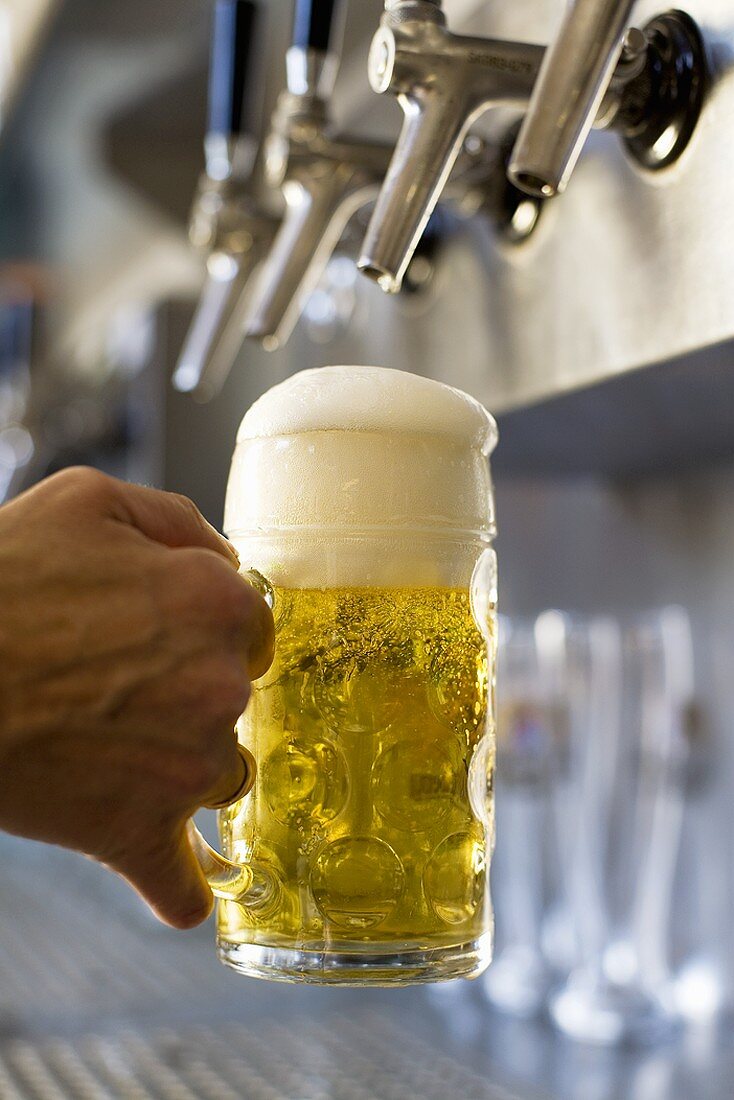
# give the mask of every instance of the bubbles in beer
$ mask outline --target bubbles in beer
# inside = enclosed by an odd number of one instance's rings
[[[348,780],[344,758],[337,748],[327,740],[318,737],[308,740],[302,737],[286,742],[274,749],[262,767],[261,785],[267,805],[278,822],[295,828],[304,829],[316,822],[322,824],[333,820],[344,808],[348,791]]]
[[[456,799],[461,799],[462,783],[462,762],[456,746],[446,741],[426,740],[430,733],[425,729],[409,740],[402,740],[384,750],[377,758],[373,774],[373,785],[375,805],[381,817],[389,824],[406,831],[426,831],[437,826],[447,815]]]
[[[466,735],[470,742],[475,741],[477,732],[483,724],[486,715],[487,697],[487,685],[486,662],[484,658],[478,660],[475,653],[458,650],[452,646],[450,636],[447,640],[440,638],[431,663],[428,690],[429,703],[435,716],[459,734]]]
[[[392,671],[384,662],[376,662],[368,667],[360,667],[360,663],[347,659],[342,662],[329,662],[322,667],[317,675],[314,687],[314,698],[321,714],[330,729],[349,733],[362,734],[379,732],[389,725],[394,715],[396,707],[394,688],[390,682],[393,678]]]
[[[483,838],[476,832],[462,832],[451,835],[439,844],[428,862],[424,875],[424,887],[427,898],[437,916],[446,924],[458,925],[472,919],[483,902],[486,882],[485,851]]]
[[[405,875],[399,858],[387,843],[374,837],[345,837],[326,846],[318,856],[311,875],[311,888],[318,908],[329,921],[338,927],[349,929],[367,929],[383,923],[395,907],[402,896],[405,884]]]
[[[284,940],[342,945],[426,943],[451,945],[469,942],[487,930],[487,909],[484,903],[483,829],[475,814],[487,789],[475,780],[472,804],[467,791],[467,775],[484,726],[487,701],[487,646],[472,616],[468,591],[438,587],[305,589],[276,592],[276,606],[288,606],[289,614],[280,631],[273,669],[255,686],[251,703],[239,726],[241,736],[262,764],[255,794],[238,805],[227,832],[227,852],[238,852],[246,842],[256,853],[270,851],[284,883],[281,910],[256,924],[244,914],[238,928],[235,910],[228,906],[222,925],[228,939],[276,945]]]
[[[375,601],[372,589],[344,591],[342,600],[335,606],[327,645],[319,661],[314,688],[314,701],[330,729],[354,734],[379,733],[390,724],[398,710],[404,670],[413,663],[413,641],[405,632],[405,623],[396,618],[394,608],[384,601]]]

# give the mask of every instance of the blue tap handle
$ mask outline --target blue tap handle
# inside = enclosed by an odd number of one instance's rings
[[[294,23],[293,46],[304,50],[309,49],[327,54],[333,46],[334,32],[344,13],[344,0],[296,0]]]
[[[209,132],[229,137],[248,132],[247,105],[253,91],[255,63],[255,48],[260,14],[256,3],[251,0],[217,0],[215,5],[209,93]]]

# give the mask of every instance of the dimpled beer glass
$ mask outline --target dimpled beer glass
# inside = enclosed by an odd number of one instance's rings
[[[240,901],[219,900],[218,941],[221,960],[245,974],[281,980],[360,985],[404,984],[478,975],[490,961],[492,934],[487,868],[493,840],[492,800],[496,577],[493,502],[488,457],[497,440],[495,422],[478,402],[449,387],[397,371],[342,367],[303,372],[267,393],[247,414],[239,432],[228,491],[225,526],[247,574],[273,604],[277,639],[274,665],[255,686],[237,735],[259,763],[253,792],[219,816],[224,854],[260,880]]]

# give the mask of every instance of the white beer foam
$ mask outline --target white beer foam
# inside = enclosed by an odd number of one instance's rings
[[[240,429],[230,477],[225,514],[225,530],[234,539],[288,530],[370,532],[374,529],[488,537],[494,533],[493,495],[487,457],[496,443],[496,424],[479,402],[452,387],[402,372],[372,367],[329,367],[302,372],[270,390],[247,412]]]
[[[271,389],[254,404],[243,419],[238,435],[238,441],[315,431],[382,432],[434,435],[453,438],[489,455],[496,445],[497,431],[493,418],[479,402],[464,392],[436,381],[401,371],[369,366],[332,366],[303,371]]]

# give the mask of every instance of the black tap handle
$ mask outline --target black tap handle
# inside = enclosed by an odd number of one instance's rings
[[[246,118],[247,102],[254,90],[255,70],[255,47],[259,14],[257,4],[251,0],[217,0],[215,7],[211,61],[209,101],[209,132],[230,136],[238,136],[247,130]]]
[[[333,45],[333,37],[336,26],[341,23],[344,12],[344,0],[296,0],[295,9],[293,45],[302,49],[312,49],[326,54]]]

